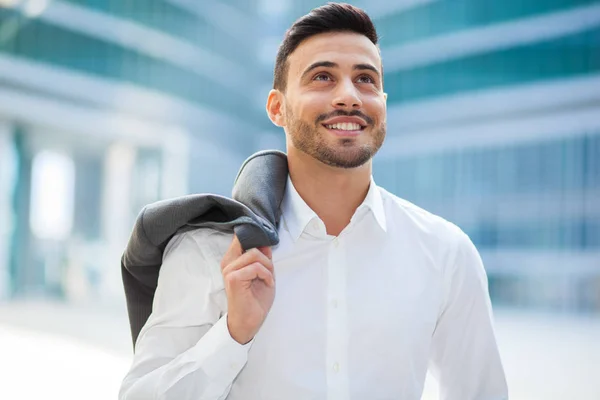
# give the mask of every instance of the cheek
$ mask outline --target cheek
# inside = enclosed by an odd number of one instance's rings
[[[377,124],[380,124],[385,121],[386,117],[386,103],[381,99],[374,99],[370,101],[363,102],[363,107],[365,111],[370,117],[374,118]]]
[[[314,122],[319,115],[328,112],[327,103],[325,103],[317,96],[312,96],[301,103],[297,109],[298,114],[296,116],[307,122]]]

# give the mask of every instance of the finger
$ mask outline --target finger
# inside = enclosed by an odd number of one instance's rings
[[[272,251],[271,247],[267,246],[263,247],[259,247],[258,250],[268,258],[269,262],[266,266],[270,271],[273,275],[274,279],[275,279],[275,272],[274,265],[272,257]]]
[[[258,261],[252,261],[248,262],[239,263],[235,262],[227,266],[223,271],[223,278],[227,278],[228,275],[234,272],[244,268],[252,264],[257,263],[261,265],[269,271],[273,275],[275,275],[273,269],[273,265],[269,260],[265,263]]]
[[[261,264],[257,262],[246,266],[243,268],[234,271],[230,273],[227,279],[231,284],[238,282],[242,282],[247,283],[252,281],[257,278],[265,282],[268,286],[273,287],[275,283],[274,278],[270,271],[266,267]]]
[[[265,247],[258,247],[258,250],[270,259],[272,259],[272,251],[271,247],[267,246],[263,246]]]
[[[274,271],[273,263],[266,255],[262,253],[257,249],[251,249],[233,261],[223,269],[222,273],[225,275],[239,269],[256,262],[260,263],[272,272]]]
[[[222,270],[232,262],[238,258],[243,254],[243,250],[240,242],[236,235],[234,234],[230,245],[223,257],[221,263],[221,268]]]

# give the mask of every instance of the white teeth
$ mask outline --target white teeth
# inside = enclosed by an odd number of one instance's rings
[[[360,130],[361,128],[362,127],[358,124],[354,123],[338,123],[334,124],[328,125],[325,126],[329,129],[335,129],[340,130],[351,131]]]

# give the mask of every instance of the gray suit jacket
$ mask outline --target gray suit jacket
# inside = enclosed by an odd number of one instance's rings
[[[281,214],[280,206],[285,190],[288,175],[287,156],[280,151],[270,150],[254,154],[244,162],[235,180],[232,199],[214,194],[195,194],[157,202],[144,207],[137,218],[132,233],[121,260],[121,268],[132,338],[134,346],[141,329],[151,314],[153,301],[164,251],[169,241],[178,233],[205,227],[236,233],[244,250],[264,246],[273,246],[279,242],[277,230]]]

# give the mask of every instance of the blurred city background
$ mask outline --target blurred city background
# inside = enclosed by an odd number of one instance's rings
[[[266,148],[284,149],[284,134],[270,123],[264,110],[277,48],[288,25],[323,1],[305,0],[0,0],[0,366],[2,399],[113,399],[131,360],[131,346],[118,262],[138,211],[147,203],[188,193],[208,192],[229,195],[235,174],[246,156]],[[488,273],[500,347],[513,400],[600,399],[600,2],[585,0],[364,0],[351,2],[371,13],[380,34],[388,105],[388,138],[375,160],[374,180],[390,191],[459,225],[478,246]],[[424,399],[435,399],[435,381],[428,380]]]

